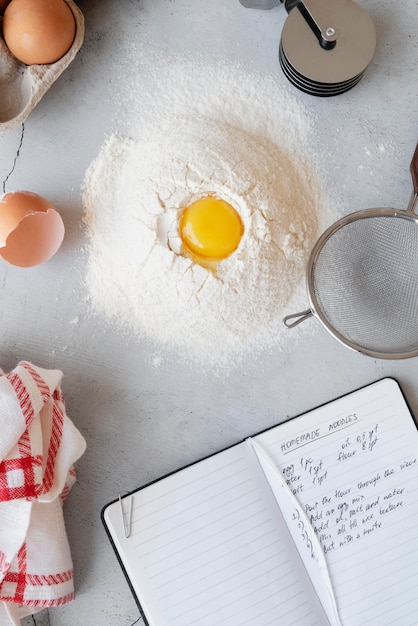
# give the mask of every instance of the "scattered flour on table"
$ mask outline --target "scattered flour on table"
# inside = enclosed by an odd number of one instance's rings
[[[306,308],[305,269],[310,250],[317,237],[326,213],[320,179],[312,165],[310,143],[312,120],[295,97],[279,88],[272,77],[249,73],[241,67],[173,59],[141,74],[137,85],[133,82],[125,96],[127,113],[124,123],[129,132],[109,136],[86,174],[83,191],[89,255],[87,284],[92,312],[105,318],[133,336],[150,340],[162,351],[206,368],[230,369],[266,349],[283,346],[294,332],[283,328],[282,317],[287,313]],[[198,265],[182,252],[177,227],[182,209],[210,192],[232,204],[242,217],[245,231],[238,249],[213,272]]]

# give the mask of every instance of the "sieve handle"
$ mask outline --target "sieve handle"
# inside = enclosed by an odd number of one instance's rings
[[[418,142],[411,162],[410,169],[412,178],[413,188],[415,194],[418,194]]]
[[[308,309],[302,312],[291,314],[283,318],[283,324],[289,329],[293,328],[313,315],[312,309]]]
[[[418,200],[418,142],[410,165],[411,178],[412,177],[413,190],[407,211],[412,213],[415,212],[415,208],[417,204]]]

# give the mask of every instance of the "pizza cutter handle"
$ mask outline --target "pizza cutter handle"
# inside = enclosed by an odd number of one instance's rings
[[[288,13],[299,4],[300,0],[280,0],[284,5],[287,12]]]
[[[279,4],[279,0],[239,0],[242,6],[246,8],[265,9],[269,9],[273,8]]]

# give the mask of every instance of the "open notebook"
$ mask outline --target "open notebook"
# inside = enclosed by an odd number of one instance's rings
[[[143,487],[103,507],[102,520],[148,626],[293,626],[340,626],[406,626],[418,623],[418,431],[396,380],[386,378],[295,418],[283,423]]]

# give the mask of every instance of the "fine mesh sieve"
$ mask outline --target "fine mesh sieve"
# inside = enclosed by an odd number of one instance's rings
[[[418,202],[418,143],[411,165],[413,193],[407,210],[383,209],[368,209],[354,213],[341,219],[326,230],[318,240],[310,256],[307,271],[307,285],[310,307],[307,311],[286,316],[283,321],[288,328],[292,328],[314,314],[330,333],[348,347],[378,358],[397,359],[418,356],[418,217],[415,212]]]

